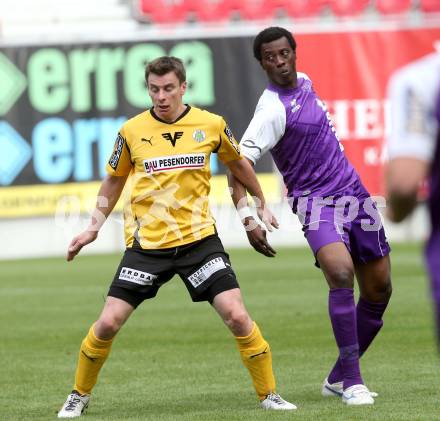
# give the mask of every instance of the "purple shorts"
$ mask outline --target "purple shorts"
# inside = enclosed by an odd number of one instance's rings
[[[360,182],[352,186],[343,194],[322,198],[314,197],[300,198],[297,203],[296,212],[303,226],[303,232],[315,256],[321,247],[334,242],[341,242],[345,244],[354,261],[364,263],[388,255],[390,251],[390,247],[387,241],[380,214],[377,209],[376,204]]]

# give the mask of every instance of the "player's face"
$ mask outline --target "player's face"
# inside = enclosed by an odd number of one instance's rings
[[[173,71],[161,76],[151,73],[148,75],[148,91],[153,103],[153,108],[156,115],[163,120],[169,122],[175,121],[184,110],[185,106],[182,101],[182,98],[186,89],[186,82],[180,83],[178,78],[175,73]]]
[[[285,87],[296,87],[297,82],[296,67],[296,55],[285,36],[276,40],[261,45],[261,64],[271,81],[276,84]]]

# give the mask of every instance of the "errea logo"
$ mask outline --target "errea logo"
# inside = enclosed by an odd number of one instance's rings
[[[145,272],[140,271],[135,269],[126,267],[122,267],[122,268],[119,274],[119,279],[134,283],[141,285],[152,285],[154,280],[159,276]]]

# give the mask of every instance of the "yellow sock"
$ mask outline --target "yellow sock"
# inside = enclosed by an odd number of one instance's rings
[[[113,339],[107,340],[102,340],[96,337],[92,326],[83,341],[80,348],[77,368],[76,372],[74,389],[83,394],[90,394],[92,389],[96,383],[99,372],[109,354]]]
[[[243,337],[236,337],[237,342],[241,356],[242,361],[249,371],[256,391],[259,398],[261,400],[265,399],[268,394],[275,391],[275,380],[272,367],[272,357],[270,347],[263,337],[255,321],[250,335]]]

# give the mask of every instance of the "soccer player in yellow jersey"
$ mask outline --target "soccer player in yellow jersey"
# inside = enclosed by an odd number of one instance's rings
[[[244,306],[239,287],[228,257],[216,232],[214,221],[209,210],[207,198],[210,187],[210,153],[217,152],[220,159],[260,202],[260,209],[265,206],[264,197],[254,172],[247,160],[241,158],[239,146],[222,117],[184,104],[182,100],[186,87],[185,69],[181,61],[173,57],[160,57],[146,66],[145,79],[154,107],[127,121],[121,129],[107,167],[108,174],[104,179],[98,194],[97,204],[89,227],[71,241],[66,260],[71,261],[83,247],[96,239],[100,228],[115,205],[126,183],[131,196],[124,212],[126,250],[112,283],[102,312],[81,344],[73,391],[68,397],[58,414],[58,418],[71,418],[80,416],[88,406],[90,395],[102,367],[109,354],[113,339],[137,306],[147,299],[154,297],[161,286],[177,274],[182,278],[193,301],[209,301],[235,337],[244,364],[249,371],[262,407],[266,409],[291,410],[297,407],[283,399],[276,393],[270,348]],[[268,211],[265,216],[276,226],[276,221]]]

